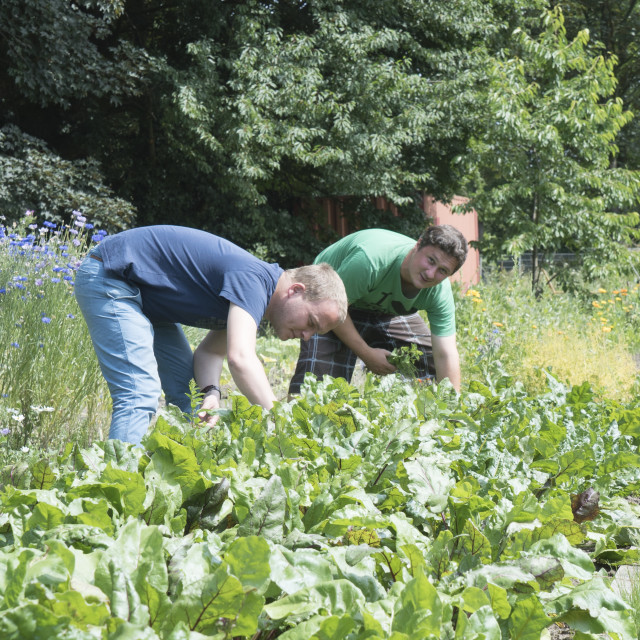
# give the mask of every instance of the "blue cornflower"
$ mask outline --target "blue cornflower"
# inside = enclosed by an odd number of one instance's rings
[[[16,283],[14,286],[18,289],[24,290],[26,288],[20,283]]]
[[[66,281],[72,281],[73,279],[73,277],[68,275],[66,275],[62,278]]]
[[[41,319],[43,323],[48,324],[50,324],[51,323],[51,319],[49,317],[43,316]]]
[[[90,223],[85,223],[85,225],[84,225],[87,230],[93,229],[94,227],[94,225]]]
[[[71,319],[75,319],[75,318],[74,314],[69,313],[68,315],[67,313],[67,318]]]
[[[58,226],[55,223],[45,220],[42,225],[50,229],[54,229]]]
[[[51,278],[51,282],[53,283],[57,283],[61,282],[61,279],[59,278]]]
[[[6,288],[0,288],[0,294],[6,294]]]
[[[7,436],[10,432],[9,428],[4,428],[0,430],[0,435],[5,436]]]
[[[12,346],[16,348],[19,348],[20,347],[19,343],[15,342],[12,342],[11,345]]]

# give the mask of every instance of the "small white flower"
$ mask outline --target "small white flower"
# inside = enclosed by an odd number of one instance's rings
[[[35,412],[39,414],[39,413],[46,412],[53,412],[54,408],[53,407],[43,406],[36,406],[32,405],[30,408]]]
[[[13,414],[12,417],[15,420],[19,422],[22,422],[24,419],[24,415],[22,414]]]
[[[24,453],[28,453],[29,451],[29,447],[23,446],[21,449],[22,452]]]

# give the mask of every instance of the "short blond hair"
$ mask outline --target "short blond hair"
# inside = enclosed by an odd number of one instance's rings
[[[305,284],[305,298],[313,303],[327,300],[337,303],[340,324],[346,319],[348,304],[347,296],[343,281],[330,264],[326,263],[309,265],[287,270],[286,273],[293,283]]]

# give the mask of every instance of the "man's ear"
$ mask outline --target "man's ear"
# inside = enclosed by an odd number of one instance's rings
[[[288,290],[288,296],[291,296],[297,294],[303,294],[306,290],[306,286],[302,283],[295,283],[291,284]]]

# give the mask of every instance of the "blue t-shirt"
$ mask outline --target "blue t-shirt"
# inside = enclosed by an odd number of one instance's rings
[[[102,258],[106,271],[138,286],[141,293],[144,314],[153,322],[170,322],[208,329],[225,329],[230,303],[234,303],[249,313],[258,325],[275,290],[277,282],[283,271],[278,265],[264,262],[227,240],[200,230],[172,225],[158,225],[127,230],[105,238],[99,245],[98,252]]]

